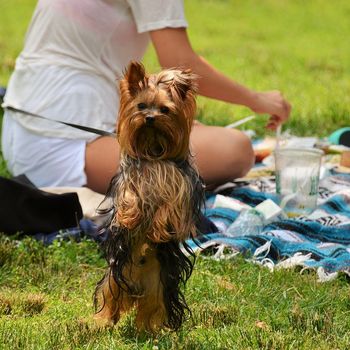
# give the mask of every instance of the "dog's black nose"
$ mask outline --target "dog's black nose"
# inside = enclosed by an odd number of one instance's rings
[[[154,115],[146,115],[145,119],[147,124],[152,124],[155,120],[155,119]]]

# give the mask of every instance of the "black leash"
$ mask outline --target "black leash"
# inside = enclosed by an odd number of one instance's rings
[[[7,106],[3,108],[5,108],[8,110],[16,112],[38,118],[55,122],[68,126],[88,132],[96,134],[101,136],[105,136],[116,137],[116,134],[111,132],[90,127],[80,125],[72,123],[69,123],[53,119],[50,119],[43,116],[10,106]]]

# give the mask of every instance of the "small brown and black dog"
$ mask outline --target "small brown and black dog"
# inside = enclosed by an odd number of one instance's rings
[[[95,293],[96,318],[108,324],[115,324],[123,313],[136,308],[136,325],[139,330],[155,331],[160,328],[179,329],[189,311],[181,288],[191,275],[194,262],[194,255],[185,242],[187,238],[196,236],[200,211],[204,196],[204,188],[202,180],[193,166],[189,143],[190,134],[196,109],[195,95],[196,91],[195,77],[189,70],[169,69],[153,75],[147,75],[141,63],[131,62],[120,84],[121,103],[120,107],[117,136],[121,151],[120,171],[112,180],[107,196],[113,199],[111,219],[109,223],[109,234],[104,246],[108,269],[103,279],[98,283]]]

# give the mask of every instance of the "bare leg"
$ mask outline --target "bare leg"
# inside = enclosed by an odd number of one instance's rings
[[[85,170],[87,177],[87,187],[88,187],[97,192],[105,194],[111,179],[116,173],[118,169],[120,160],[119,153],[119,145],[115,138],[111,137],[100,137],[87,145],[85,157]]]
[[[196,122],[193,127],[191,135],[191,140],[192,152],[195,157],[195,162],[198,167],[200,173],[206,183],[211,185],[215,184],[217,185],[245,175],[250,169],[254,163],[254,156],[250,140],[241,132],[237,130],[213,126],[208,126]],[[86,162],[85,169],[87,176],[87,186],[93,190],[101,193],[105,193],[108,187],[110,181],[117,171],[120,159],[119,154],[119,146],[116,140],[111,137],[101,137],[87,145],[85,158]]]
[[[197,167],[206,184],[220,184],[244,176],[254,164],[254,155],[251,143],[248,137],[240,131],[233,129],[227,129],[222,127],[208,126],[196,122],[193,127],[191,135],[191,140],[192,152],[194,156]]]

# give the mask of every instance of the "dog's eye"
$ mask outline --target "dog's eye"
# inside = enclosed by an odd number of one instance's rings
[[[137,106],[139,110],[143,110],[147,108],[147,105],[146,104],[141,102],[141,104],[140,102]]]
[[[139,265],[144,265],[146,262],[146,258],[145,257],[141,257],[139,261]]]
[[[167,106],[164,106],[160,107],[160,112],[163,114],[168,114],[169,112],[169,108]]]

